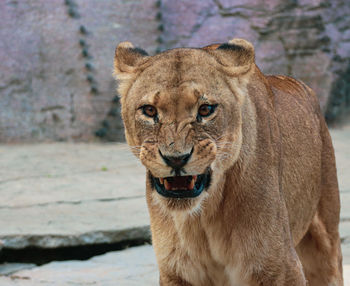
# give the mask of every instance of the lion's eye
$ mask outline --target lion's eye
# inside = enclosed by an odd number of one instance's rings
[[[218,106],[216,105],[212,105],[204,104],[200,106],[198,111],[198,115],[201,117],[206,117],[210,115],[214,112],[216,107]]]
[[[145,105],[141,107],[143,114],[149,117],[152,117],[153,118],[157,116],[157,110],[154,106],[150,105]]]

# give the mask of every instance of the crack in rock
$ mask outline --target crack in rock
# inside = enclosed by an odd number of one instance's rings
[[[53,205],[60,205],[64,204],[75,205],[86,203],[97,202],[109,202],[126,200],[130,200],[137,199],[145,197],[144,195],[136,195],[134,196],[127,197],[107,198],[102,198],[86,200],[66,201],[59,201],[44,203],[32,204],[17,206],[0,206],[0,209],[19,209],[35,207],[43,207]]]

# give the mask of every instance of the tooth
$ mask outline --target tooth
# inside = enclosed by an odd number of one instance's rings
[[[160,183],[163,184],[164,184],[164,178],[159,178]]]
[[[194,181],[198,180],[197,179],[197,175],[193,176]]]
[[[191,181],[189,185],[188,186],[188,187],[191,191],[194,187],[195,181],[195,176],[193,176]]]
[[[166,190],[170,190],[171,188],[171,186],[165,178],[164,181],[164,186]]]

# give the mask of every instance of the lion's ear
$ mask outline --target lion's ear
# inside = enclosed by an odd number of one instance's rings
[[[253,45],[249,42],[243,39],[236,38],[231,40],[227,43],[219,45],[216,44],[205,48],[208,52],[212,54],[217,60],[225,69],[228,72],[235,74],[239,74],[247,72],[252,66],[255,62],[255,54]]]
[[[115,51],[114,64],[114,73],[117,77],[117,78],[121,79],[125,76],[128,76],[128,74],[132,74],[137,68],[140,64],[148,55],[145,51],[139,48],[135,48],[130,42],[121,42],[117,47]]]

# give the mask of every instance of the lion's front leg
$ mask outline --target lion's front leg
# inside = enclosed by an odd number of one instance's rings
[[[307,284],[300,260],[299,260],[294,249],[291,249],[285,258],[282,257],[281,261],[276,260],[274,261],[270,261],[259,271],[253,275],[253,279],[256,285],[263,286],[306,286]]]
[[[160,273],[159,284],[161,286],[192,286],[191,284],[182,279],[178,276],[172,274],[166,273]]]

